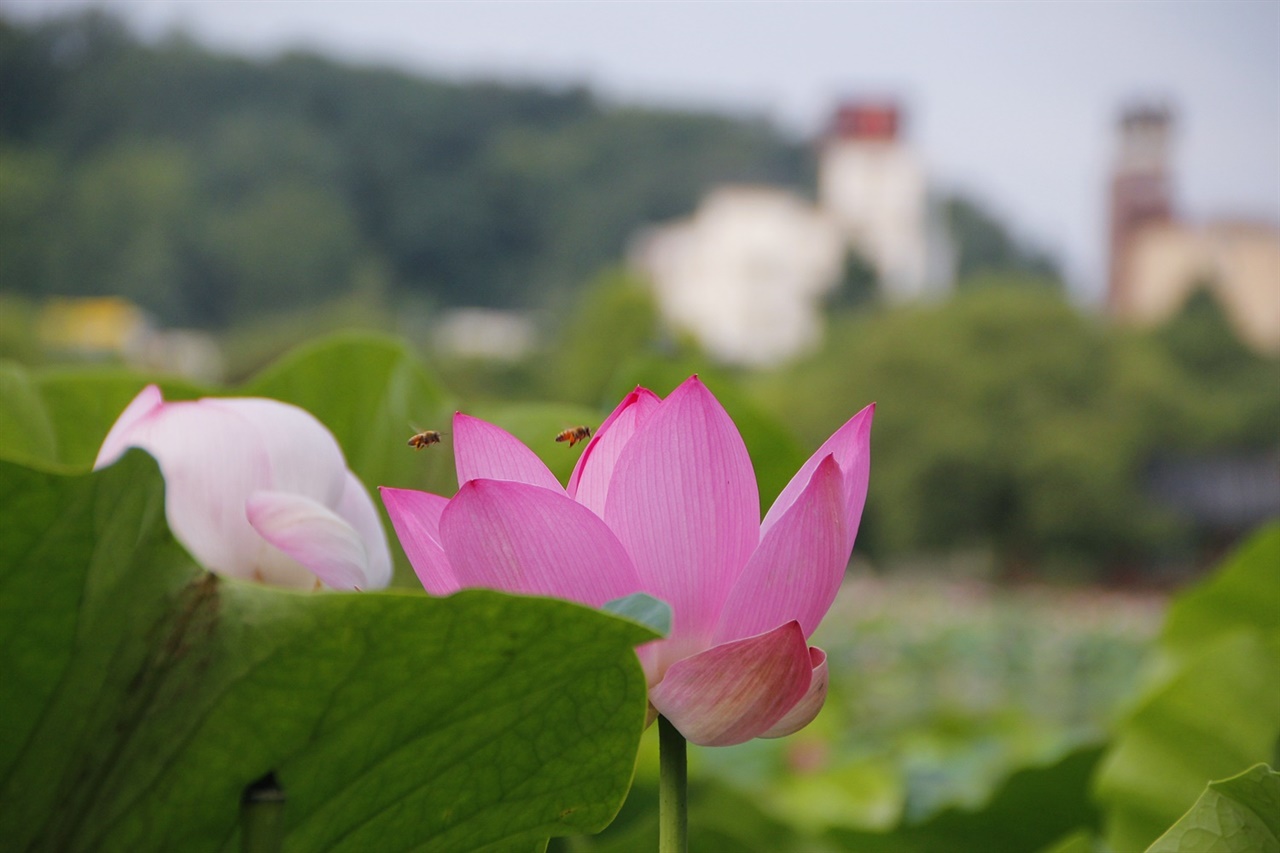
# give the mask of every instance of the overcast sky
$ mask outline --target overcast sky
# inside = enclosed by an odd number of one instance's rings
[[[796,136],[813,135],[840,97],[865,94],[898,96],[908,111],[908,140],[921,153],[939,189],[963,189],[983,200],[1021,234],[1062,257],[1078,293],[1093,298],[1101,292],[1105,253],[1105,191],[1119,108],[1137,99],[1159,98],[1176,108],[1178,128],[1174,158],[1178,207],[1191,219],[1228,216],[1280,221],[1280,0],[1049,2],[908,2],[675,2],[604,0],[573,2],[342,2],[270,0],[108,0],[96,4],[118,9],[144,36],[157,37],[178,26],[213,48],[262,57],[300,46],[344,59],[460,78],[479,76],[552,84],[587,83],[611,100],[699,108],[767,116]],[[0,10],[16,19],[43,16],[89,4],[81,0],[0,0]]]

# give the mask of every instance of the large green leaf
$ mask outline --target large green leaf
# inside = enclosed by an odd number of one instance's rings
[[[1120,726],[1097,778],[1096,792],[1106,806],[1108,842],[1117,850],[1142,850],[1191,805],[1209,780],[1221,778],[1270,756],[1280,730],[1280,691],[1276,690],[1275,674],[1280,671],[1280,638],[1264,639],[1258,632],[1240,631],[1217,641],[1152,692]]]
[[[229,850],[238,845],[238,808],[244,787],[273,770],[285,793],[286,850],[531,849],[553,834],[597,831],[613,817],[628,787],[646,709],[644,678],[631,646],[654,636],[640,625],[566,602],[471,590],[442,600],[408,593],[306,595],[217,578],[194,567],[164,527],[163,481],[151,458],[135,450],[104,471],[67,477],[0,462],[0,685],[0,837],[10,850]]]
[[[57,459],[53,428],[38,390],[25,370],[16,364],[5,362],[0,364],[0,454],[13,461],[51,463]]]
[[[1209,780],[1221,779],[1245,767],[1270,759],[1280,734],[1280,693],[1275,679],[1280,670],[1280,631],[1274,615],[1257,604],[1275,600],[1276,569],[1280,562],[1280,537],[1273,527],[1250,540],[1205,583],[1183,595],[1173,607],[1163,639],[1157,677],[1125,719],[1118,724],[1112,745],[1100,768],[1095,789],[1106,810],[1106,838],[1116,850],[1144,849],[1192,805]]]
[[[408,446],[407,441],[416,432],[427,428],[447,432],[453,405],[448,396],[408,345],[396,337],[354,332],[333,335],[299,347],[262,372],[240,390],[243,395],[269,397],[293,403],[311,412],[335,434],[351,468],[370,490],[381,485],[424,489],[447,495],[456,490],[452,458],[435,447],[418,452]]]
[[[765,813],[752,798],[713,778],[690,778],[688,788],[689,850],[716,853],[809,853],[834,849],[827,846],[815,844],[814,836],[805,834]],[[659,836],[658,817],[658,786],[655,778],[638,778],[626,803],[615,822],[604,832],[594,836],[556,839],[549,848],[553,853],[630,853],[657,849]]]
[[[886,853],[931,853],[942,850],[955,852],[996,853],[1037,850],[1055,842],[1067,833],[1083,828],[1093,829],[1098,823],[1097,813],[1088,796],[1088,782],[1101,754],[1101,749],[1094,747],[1075,751],[1050,766],[1023,769],[1011,775],[985,806],[976,810],[947,809],[921,823],[904,825],[887,834],[843,829],[831,831],[827,836],[837,849]]]
[[[1163,650],[1180,655],[1191,654],[1220,635],[1249,626],[1265,632],[1280,631],[1280,523],[1273,524],[1251,537],[1239,552],[1202,584],[1179,596],[1170,608],[1160,641]]]
[[[855,850],[859,853],[1022,853],[1041,849],[1076,829],[1086,836],[1098,828],[1098,814],[1089,797],[1088,782],[1102,751],[1097,746],[1078,749],[1049,766],[1029,768],[1013,773],[982,808],[974,810],[948,809],[921,823],[905,823],[886,833],[836,827],[818,835],[805,815],[794,817],[785,810],[762,809],[758,799],[709,778],[690,779],[690,849],[757,853]],[[589,838],[568,838],[555,842],[554,848],[572,853],[611,853],[655,848],[658,829],[658,793],[655,773],[644,773],[643,762],[631,794],[617,820],[604,832]],[[847,808],[856,810],[859,791],[846,794]]]
[[[28,373],[16,365],[6,365],[0,371],[0,398],[5,402],[0,414],[0,459],[83,470],[91,466],[109,429],[133,397],[151,381],[156,381],[167,399],[193,399],[208,392],[182,380],[154,379],[119,368],[55,368]]]
[[[1261,764],[1235,777],[1211,783],[1189,811],[1148,849],[1148,853],[1280,853],[1280,774]]]

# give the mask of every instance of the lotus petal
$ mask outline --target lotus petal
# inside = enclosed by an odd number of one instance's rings
[[[617,459],[627,442],[658,406],[661,400],[648,389],[638,387],[625,397],[599,428],[578,460],[567,487],[567,494],[602,517],[609,485]]]
[[[166,482],[166,518],[173,533],[205,568],[244,578],[258,557],[261,540],[245,517],[245,498],[255,490],[270,487],[271,462],[251,422],[224,408],[210,409],[194,401],[151,405],[144,417],[133,417],[125,427],[114,426],[98,457],[97,468],[110,463],[128,446],[142,447],[157,460]],[[152,401],[149,387],[125,411],[136,416],[138,400]]]
[[[245,506],[248,521],[266,542],[282,553],[278,555],[264,548],[253,569],[255,579],[279,585],[296,586],[295,578],[309,579],[297,569],[302,566],[329,587],[342,590],[360,590],[369,586],[369,559],[363,540],[355,528],[319,502],[294,493],[273,491],[257,491],[250,496]],[[291,560],[279,559],[286,554]]]
[[[115,422],[98,454],[95,468],[110,464],[129,446],[141,447],[155,457],[166,480],[165,507],[170,529],[200,564],[222,574],[300,588],[314,588],[320,581],[342,588],[385,587],[391,576],[390,554],[379,516],[367,492],[347,467],[340,448],[331,433],[306,410],[274,400],[259,398],[214,398],[166,403],[154,384],[140,392]]]
[[[843,475],[833,456],[828,455],[818,464],[808,484],[777,524],[770,528],[751,557],[725,603],[712,642],[721,643],[762,633],[795,618],[807,638],[813,633],[838,593],[846,568]]]
[[[477,479],[468,481],[441,514],[440,539],[459,583],[465,587],[484,587],[512,592],[560,597],[598,607],[607,602],[642,590],[630,558],[600,518],[562,493],[524,483],[500,480]]]
[[[825,702],[829,681],[829,675],[826,654],[819,648],[809,647],[812,666],[812,675],[809,688],[804,697],[776,723],[759,736],[770,738],[782,737],[793,733],[807,726],[819,713]]]
[[[164,404],[161,392],[156,385],[150,384],[137,394],[117,419],[106,436],[94,462],[94,470],[110,465],[122,455],[128,447],[135,446],[133,436],[140,423],[149,417],[160,412]]]
[[[662,645],[661,664],[707,649],[724,601],[758,542],[759,499],[751,462],[738,431],[720,404],[694,375],[663,400],[621,451],[609,486],[604,518],[633,560],[644,591],[671,604],[674,615],[673,632]]]
[[[564,490],[557,479],[536,454],[508,432],[488,422],[457,412],[453,420],[453,440],[459,488],[474,479],[510,480],[543,487],[563,494]]]
[[[814,667],[798,623],[792,621],[766,634],[719,645],[669,665],[661,682],[650,690],[650,702],[691,742],[706,746],[724,746],[745,742],[769,730],[808,693]]]
[[[439,524],[441,515],[448,504],[448,499],[430,493],[382,486],[379,491],[399,540],[416,574],[428,593],[439,596],[448,595],[460,589],[460,585],[440,542]]]
[[[220,411],[245,420],[254,431],[257,444],[265,450],[269,465],[266,480],[274,490],[306,496],[333,508],[341,499],[346,486],[347,467],[341,448],[331,432],[312,415],[302,408],[275,400],[262,398],[203,398],[195,404],[201,413],[207,415]]]
[[[386,588],[389,584],[392,576],[392,563],[384,527],[375,504],[362,483],[352,472],[346,471],[345,476],[345,487],[336,509],[337,514],[355,529],[364,545],[368,559],[366,582],[361,588],[365,590]]]
[[[778,496],[761,523],[760,534],[762,539],[771,527],[779,521],[806,486],[820,462],[829,455],[834,456],[845,476],[845,516],[846,556],[851,552],[856,536],[867,493],[870,463],[870,432],[876,404],[870,404],[834,432],[823,445],[808,459]]]

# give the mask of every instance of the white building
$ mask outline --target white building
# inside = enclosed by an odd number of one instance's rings
[[[896,302],[947,295],[952,287],[953,261],[940,226],[932,222],[925,169],[919,157],[899,138],[900,116],[896,105],[872,103],[841,106],[820,146],[818,202],[837,222],[846,241],[866,258],[877,271],[882,296]]]
[[[820,300],[840,281],[845,249],[834,222],[799,196],[785,190],[760,186],[721,187],[706,197],[692,217],[654,229],[639,240],[634,261],[651,276],[660,308],[669,325],[694,335],[710,353],[723,361],[754,366],[772,365],[816,345],[821,338]]]
[[[902,301],[942,295],[950,291],[954,265],[948,242],[930,211],[924,169],[914,154],[899,141],[897,107],[876,104],[841,107],[822,143],[819,165],[819,208],[787,190],[760,186],[721,187],[709,194],[691,217],[656,228],[641,237],[631,260],[652,279],[660,312],[671,327],[691,334],[713,355],[726,362],[752,366],[770,366],[817,347],[821,340],[821,299],[840,283],[847,254],[853,248],[875,267],[883,298]]]

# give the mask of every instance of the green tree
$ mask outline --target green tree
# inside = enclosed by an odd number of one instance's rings
[[[1133,347],[1082,315],[1051,290],[1017,284],[971,291],[946,304],[902,307],[835,318],[825,351],[810,361],[757,383],[757,392],[776,410],[784,410],[809,444],[819,441],[839,424],[853,404],[878,400],[873,449],[875,459],[867,521],[869,538],[885,554],[993,543],[1008,561],[1051,557],[1094,558],[1149,545],[1167,531],[1160,515],[1142,500],[1138,477],[1148,449],[1148,429],[1169,397],[1143,388],[1163,389],[1170,378],[1155,357],[1156,376],[1131,364]]]
[[[179,242],[192,226],[196,199],[191,165],[184,151],[177,146],[131,141],[103,151],[68,173],[57,198],[61,227],[48,229],[45,240],[51,248],[50,275],[43,283],[45,293],[76,295],[122,295],[166,317],[182,316],[182,272]]]
[[[95,292],[136,269],[144,281],[167,277],[181,298],[159,299],[147,284],[148,303],[164,320],[218,325],[244,315],[243,297],[260,292],[260,283],[244,279],[246,264],[226,262],[225,244],[252,242],[241,223],[301,192],[314,193],[330,233],[341,218],[355,233],[339,242],[386,269],[397,292],[438,304],[544,307],[570,295],[597,270],[621,257],[635,228],[688,212],[710,185],[726,181],[804,182],[811,162],[805,152],[764,122],[673,111],[622,109],[601,105],[588,90],[429,80],[386,69],[350,68],[314,55],[292,54],[264,63],[212,54],[181,35],[146,45],[131,37],[114,18],[95,13],[0,32],[0,85],[21,93],[0,109],[0,142],[37,145],[54,159],[60,174],[75,175],[128,148],[178,151],[188,164],[201,221],[176,240],[147,227],[127,250],[107,217],[99,234],[82,228],[67,232],[61,268],[46,272],[36,291]],[[255,270],[274,264],[297,270],[333,263],[333,250],[315,241],[313,261],[256,258]],[[272,285],[283,297],[265,304],[329,296],[334,275],[316,277],[313,293],[300,294],[290,285]],[[82,270],[66,259],[96,259]]]
[[[1174,319],[1152,333],[1155,341],[1169,357],[1178,371],[1188,399],[1196,402],[1185,407],[1182,419],[1186,426],[1181,436],[1170,437],[1171,444],[1183,451],[1200,451],[1213,447],[1237,449],[1266,448],[1275,445],[1280,417],[1280,360],[1260,355],[1244,345],[1212,293],[1212,283],[1207,282],[1192,293]]]
[[[1008,274],[1021,277],[1024,282],[1034,280],[1060,284],[1061,278],[1056,261],[1047,254],[1019,242],[997,218],[973,199],[958,195],[948,198],[944,203],[944,218],[956,252],[956,277],[962,286],[982,279],[983,275]]]
[[[584,288],[570,310],[565,323],[554,338],[549,352],[541,359],[545,364],[543,393],[546,397],[591,405],[614,405],[617,401],[608,398],[621,368],[653,347],[658,337],[658,314],[652,295],[645,283],[626,271],[616,269],[604,272]]]
[[[207,263],[222,276],[224,288],[220,300],[227,313],[226,319],[245,320],[260,312],[294,308],[338,294],[349,286],[360,254],[359,236],[344,204],[324,189],[303,183],[281,182],[266,185],[234,206],[209,212],[203,222],[201,245]]]
[[[48,153],[40,150],[14,147],[0,147],[0,290],[12,293],[38,294],[48,280],[49,238],[56,234],[54,205],[57,176],[56,162]]]

